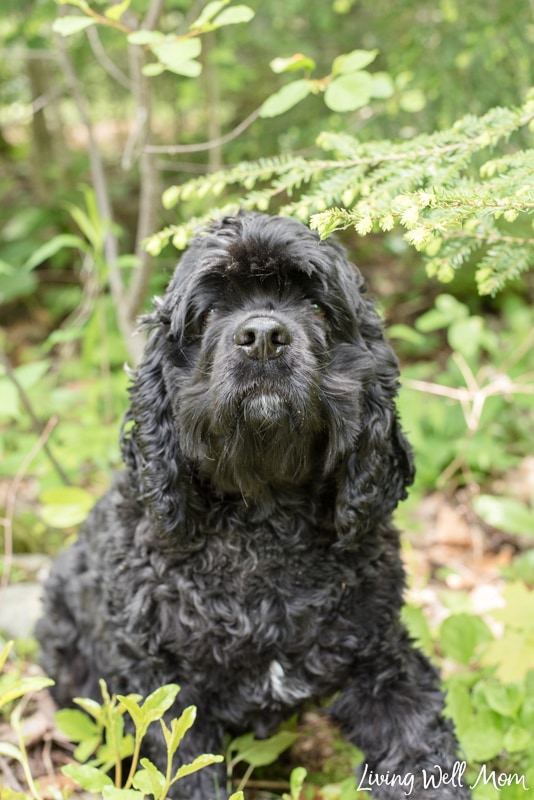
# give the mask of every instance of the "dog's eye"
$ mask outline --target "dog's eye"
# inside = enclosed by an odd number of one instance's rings
[[[216,309],[214,307],[210,307],[202,316],[202,324],[204,327],[208,325],[214,318],[216,313]]]
[[[310,307],[312,311],[317,317],[321,319],[325,319],[326,315],[324,308],[318,303],[313,301],[310,303]]]

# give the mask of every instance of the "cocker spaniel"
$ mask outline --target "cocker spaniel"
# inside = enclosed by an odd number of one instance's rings
[[[60,704],[69,704],[74,696],[99,696],[98,679],[103,676],[112,692],[147,694],[164,683],[177,682],[182,688],[170,717],[193,703],[199,716],[178,752],[184,763],[205,752],[221,752],[224,731],[234,735],[250,731],[263,738],[309,700],[334,697],[329,713],[348,739],[364,751],[365,763],[357,781],[381,800],[458,800],[469,797],[456,758],[457,744],[450,724],[442,715],[443,700],[436,671],[410,640],[400,620],[404,583],[398,535],[390,517],[413,477],[412,455],[394,410],[399,368],[362,278],[338,244],[323,241],[300,222],[251,212],[221,219],[191,242],[166,292],[144,324],[150,331],[144,359],[134,377],[120,441],[126,468],[91,512],[76,543],[57,559],[46,588],[44,614],[38,626],[44,669],[56,680],[55,695]],[[217,764],[173,785],[173,798],[207,800],[224,797],[225,776]],[[145,754],[163,769],[166,753],[157,731],[148,731]]]

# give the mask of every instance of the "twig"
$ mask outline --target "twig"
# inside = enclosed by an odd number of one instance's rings
[[[156,154],[166,154],[171,155],[176,154],[200,152],[217,148],[231,141],[236,138],[255,122],[259,116],[261,109],[261,105],[234,128],[231,132],[212,140],[206,142],[186,145],[174,145],[166,146],[160,145],[147,145],[145,148],[146,152]]]
[[[41,427],[41,423],[34,411],[32,405],[26,392],[17,377],[13,369],[9,360],[3,351],[0,350],[0,360],[6,372],[6,375],[16,388],[20,400],[31,421],[33,429],[38,436],[42,436]],[[71,482],[46,442],[46,437],[43,443],[43,449],[62,481],[67,485],[71,485]]]
[[[91,49],[97,60],[102,67],[117,83],[125,88],[129,91],[132,89],[131,82],[128,77],[110,58],[102,45],[97,29],[93,26],[86,29],[86,33]]]

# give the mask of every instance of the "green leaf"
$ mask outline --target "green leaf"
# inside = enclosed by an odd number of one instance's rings
[[[233,740],[230,745],[229,750],[233,764],[243,761],[255,767],[268,765],[276,761],[280,754],[294,743],[299,738],[299,734],[292,733],[287,731],[282,731],[268,739],[256,740],[253,733],[246,734]]]
[[[109,786],[113,787],[113,781],[109,776],[95,767],[89,765],[71,764],[62,767],[62,772],[66,775],[70,777],[79,784],[85,790],[89,792],[102,792],[104,788]]]
[[[23,269],[29,271],[34,269],[34,268],[53,256],[62,249],[68,247],[74,247],[86,252],[88,250],[86,242],[78,236],[69,234],[61,234],[56,236],[35,250],[31,257],[23,264]]]
[[[492,639],[488,626],[478,617],[464,613],[452,615],[445,619],[440,628],[439,638],[441,646],[446,656],[462,664],[468,664],[474,655],[478,645]]]
[[[534,535],[534,512],[518,500],[511,498],[488,495],[480,495],[473,500],[474,511],[488,524],[498,529],[514,535]]]
[[[182,713],[179,719],[172,719],[170,731],[163,721],[161,719],[161,724],[168,751],[171,755],[175,753],[185,734],[192,726],[196,720],[197,710],[195,706],[188,706]]]
[[[371,97],[378,99],[388,99],[394,94],[394,86],[393,81],[387,72],[378,72],[371,75],[372,81],[372,86]]]
[[[211,28],[209,24],[214,16],[229,3],[229,0],[213,0],[209,2],[202,11],[198,18],[190,25],[190,30],[201,29],[205,27]]]
[[[296,71],[300,69],[304,69],[308,71],[315,69],[316,64],[312,59],[300,53],[298,53],[286,58],[277,58],[270,62],[270,66],[273,72],[278,74],[291,71]]]
[[[404,324],[396,324],[387,328],[387,334],[389,338],[394,338],[419,346],[425,345],[426,338],[412,327]]]
[[[64,486],[60,488],[52,489],[43,492],[40,499],[44,505],[41,511],[41,517],[46,524],[59,529],[69,528],[82,522],[94,504],[94,498],[90,493],[80,488]]]
[[[532,741],[532,733],[519,725],[512,725],[505,734],[504,739],[504,746],[509,753],[519,752],[528,749]]]
[[[255,15],[255,12],[249,7],[245,5],[237,5],[224,9],[213,21],[213,27],[218,28],[224,26],[249,22]]]
[[[346,74],[358,72],[366,67],[373,62],[378,54],[378,49],[369,51],[363,50],[355,50],[349,53],[338,56],[334,61],[332,67],[332,75],[335,76],[342,74]]]
[[[422,110],[426,105],[426,98],[424,94],[421,90],[413,89],[415,90],[409,90],[404,92],[400,95],[399,102],[401,109],[409,113],[416,113]]]
[[[118,695],[117,699],[123,708],[124,707],[132,719],[136,728],[140,727],[143,723],[144,718],[139,703],[139,699],[137,695],[130,695],[126,696]]]
[[[523,582],[519,581],[515,581],[506,584],[503,590],[502,595],[506,605],[504,608],[492,610],[492,616],[506,625],[514,628],[534,630],[534,591],[529,590]]]
[[[149,77],[153,77],[157,76],[161,74],[165,71],[165,65],[158,63],[148,63],[143,66],[142,71],[143,74]]]
[[[200,73],[202,68],[200,63],[193,61],[201,52],[201,40],[197,37],[187,39],[167,40],[159,44],[152,46],[152,51],[161,63],[169,70],[177,74],[184,75],[188,77],[197,77]]]
[[[360,71],[349,74],[343,74],[331,81],[325,92],[325,104],[332,110],[341,113],[356,110],[368,104],[371,98],[373,83],[370,73]]]
[[[469,760],[488,762],[497,756],[503,748],[503,735],[501,729],[497,724],[493,712],[481,712],[460,736],[460,745]]]
[[[106,18],[115,21],[119,21],[122,15],[130,6],[131,0],[123,0],[123,2],[117,3],[112,5],[106,9],[104,13]]]
[[[13,684],[0,695],[0,707],[31,692],[35,692],[50,686],[54,685],[54,681],[48,678],[38,676],[34,677],[23,678]]]
[[[410,635],[415,641],[417,646],[421,648],[424,652],[428,654],[432,653],[433,648],[431,632],[425,615],[421,608],[410,605],[405,605],[402,610],[402,619],[407,628]]]
[[[99,722],[102,719],[104,712],[102,705],[95,701],[89,698],[74,698],[74,702],[82,708],[87,713]]]
[[[484,324],[482,318],[477,316],[471,316],[464,319],[455,320],[450,326],[447,335],[448,341],[452,349],[462,354],[468,360],[475,357],[479,352],[484,336]]]
[[[162,32],[155,30],[140,29],[131,33],[127,37],[128,43],[142,46],[149,45],[154,45],[165,40],[165,36]]]
[[[192,60],[190,61],[185,61],[172,65],[165,65],[167,70],[181,76],[194,78],[199,76],[202,72],[202,65],[197,61]]]
[[[90,737],[93,737],[98,734],[98,727],[94,721],[84,712],[76,709],[62,709],[55,713],[55,721],[58,728],[73,742],[79,742]]]
[[[158,770],[154,764],[144,757],[140,762],[143,769],[136,773],[133,779],[133,786],[145,794],[153,794],[155,798],[161,796],[166,780],[165,776]]]
[[[159,719],[173,705],[181,688],[176,684],[167,684],[157,689],[147,697],[142,706],[142,710],[143,714],[156,715],[152,718]]]
[[[288,84],[272,95],[263,103],[260,113],[260,117],[265,118],[269,118],[277,116],[284,113],[295,106],[311,93],[311,85],[309,81],[302,79]]]
[[[178,780],[183,778],[213,764],[222,762],[224,759],[222,755],[203,754],[195,758],[191,763],[183,765],[178,769],[173,779],[173,783]]]
[[[486,701],[491,709],[502,715],[514,718],[519,710],[523,702],[525,694],[523,688],[520,684],[513,684],[508,686],[504,686],[495,681],[489,681],[483,685],[483,693]]]
[[[507,628],[501,638],[490,643],[486,649],[481,659],[481,663],[496,666],[496,676],[506,683],[510,683],[523,680],[534,663],[534,634]]]
[[[19,763],[23,763],[24,760],[21,752],[16,746],[6,742],[0,742],[0,756],[5,756],[6,758],[13,759],[19,762]]]
[[[468,728],[472,721],[473,717],[472,704],[470,694],[467,687],[458,682],[450,684],[447,688],[444,713],[448,717],[452,719],[455,725],[456,730],[460,733]]]
[[[12,640],[8,641],[0,652],[0,672],[2,671],[13,647],[14,643]]]
[[[52,30],[64,37],[67,37],[75,34],[97,23],[96,20],[86,16],[77,16],[67,15],[56,19],[52,26]]]

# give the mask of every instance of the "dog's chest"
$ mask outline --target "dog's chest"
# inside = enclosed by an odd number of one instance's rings
[[[144,598],[133,603],[143,617],[134,621],[135,629],[146,628],[146,621],[150,620],[150,638],[163,642],[170,658],[179,658],[181,670],[195,672],[200,664],[211,664],[221,670],[242,672],[245,665],[251,673],[263,675],[264,688],[283,703],[310,693],[302,671],[306,665],[316,666],[327,652],[329,661],[345,665],[353,652],[359,626],[357,608],[360,583],[354,563],[346,556],[342,559],[330,548],[302,535],[282,535],[267,524],[252,531],[243,529],[214,534],[207,539],[205,548],[172,566],[152,557],[152,586],[143,588]]]

